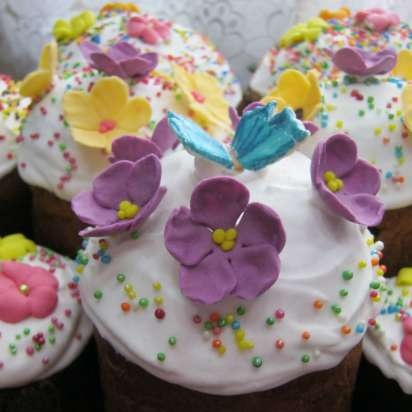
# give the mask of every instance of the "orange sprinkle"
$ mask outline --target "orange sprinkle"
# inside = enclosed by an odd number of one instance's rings
[[[396,351],[398,348],[397,344],[393,344],[390,346],[390,350],[392,351]]]
[[[323,308],[324,304],[322,300],[318,299],[314,301],[313,305],[315,309],[319,310]]]
[[[302,334],[302,339],[307,340],[309,340],[311,336],[310,332],[308,331],[304,331]]]
[[[343,335],[347,335],[351,333],[351,329],[348,325],[344,325],[343,327],[342,325],[341,332]]]
[[[379,258],[375,257],[371,259],[371,262],[372,266],[377,266],[379,263]]]
[[[127,312],[130,311],[131,306],[130,305],[129,303],[125,302],[124,301],[121,305],[121,308],[123,312]]]

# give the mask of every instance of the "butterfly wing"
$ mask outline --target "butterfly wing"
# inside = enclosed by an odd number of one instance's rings
[[[286,108],[279,113],[273,114],[276,103],[272,102],[264,106],[258,107],[245,113],[241,119],[232,142],[232,148],[238,161],[245,169],[254,170],[259,170],[283,157],[291,150],[295,147],[297,143],[303,141],[310,133],[305,128],[302,122],[297,119],[295,113],[291,109]]]
[[[190,153],[216,163],[230,169],[233,167],[233,163],[224,145],[213,138],[195,123],[191,120],[183,116],[170,112],[168,114],[168,119],[169,125],[177,138]]]

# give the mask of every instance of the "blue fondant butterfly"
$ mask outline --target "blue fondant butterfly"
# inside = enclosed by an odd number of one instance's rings
[[[189,152],[230,169],[235,166],[231,154],[244,169],[259,170],[283,157],[310,134],[301,121],[297,119],[295,113],[290,108],[285,108],[282,112],[274,114],[275,103],[271,102],[265,106],[259,106],[244,113],[238,125],[233,139],[229,148],[213,138],[195,123],[186,117],[169,112],[168,117],[169,124],[178,139]]]

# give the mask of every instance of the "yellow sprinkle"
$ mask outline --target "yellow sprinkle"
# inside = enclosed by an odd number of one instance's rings
[[[327,104],[326,106],[326,110],[329,112],[331,112],[335,110],[336,108],[336,106],[332,104]]]
[[[410,294],[409,288],[402,288],[402,296],[406,297],[407,296]]]
[[[379,127],[377,127],[374,129],[374,133],[376,137],[377,136],[381,135],[382,131],[383,130]]]
[[[373,245],[374,241],[374,239],[375,238],[371,237],[367,239],[367,245],[369,246]]]
[[[251,341],[245,340],[239,341],[237,345],[240,350],[249,350],[254,348],[254,343]]]
[[[359,269],[363,269],[367,267],[367,264],[365,260],[362,260],[358,262],[358,267]]]
[[[336,124],[336,128],[341,129],[343,128],[343,124],[344,124],[342,120],[337,120],[335,126]]]
[[[397,127],[396,124],[390,124],[388,125],[388,129],[391,133],[392,132],[396,131]]]
[[[84,272],[84,267],[83,265],[79,265],[78,267],[77,265],[76,272],[80,274]]]
[[[402,319],[402,315],[400,313],[396,313],[395,315],[395,319],[398,321],[401,321]]]
[[[239,342],[243,340],[245,336],[245,332],[244,329],[241,328],[237,330],[235,334],[235,338],[237,342]]]
[[[155,304],[158,305],[162,305],[164,301],[164,298],[161,296],[156,296],[154,299]]]
[[[160,291],[162,287],[161,283],[157,281],[158,282],[153,282],[152,286],[154,290],[159,291]]]
[[[380,268],[379,267],[376,271],[376,275],[378,276],[382,276],[384,275],[384,271]]]
[[[225,317],[226,322],[229,324],[230,324],[234,321],[234,317],[233,314],[227,314]]]
[[[223,345],[221,345],[217,350],[220,355],[223,355],[226,351],[226,347]]]

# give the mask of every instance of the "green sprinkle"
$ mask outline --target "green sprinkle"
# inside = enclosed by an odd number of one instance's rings
[[[266,324],[269,326],[271,326],[275,324],[275,320],[274,317],[267,317],[266,320]]]
[[[252,358],[252,365],[256,368],[260,368],[263,364],[263,360],[260,356],[256,356]]]
[[[341,297],[345,297],[348,296],[349,293],[347,289],[341,289],[339,292],[339,293]]]
[[[363,110],[359,110],[358,112],[358,116],[361,117],[363,117],[365,115],[365,111]]]
[[[205,321],[204,324],[204,329],[209,330],[213,329],[213,323],[210,321]]]
[[[166,357],[165,353],[161,352],[159,352],[158,351],[157,356],[158,361],[163,362],[165,361]]]
[[[103,292],[101,290],[97,290],[94,292],[94,296],[96,300],[101,300],[103,296]]]
[[[246,308],[242,305],[241,305],[237,307],[236,311],[239,316],[241,316],[245,314],[246,312]]]
[[[370,283],[370,288],[373,289],[379,289],[381,285],[380,286],[380,282],[376,281],[374,281]]]
[[[218,324],[219,327],[225,327],[227,324],[226,320],[224,318],[220,318],[222,319],[219,319]]]
[[[20,340],[21,339],[21,335],[19,334],[18,333],[15,337],[16,340]]]
[[[31,332],[29,328],[25,328],[23,331],[23,334],[26,336],[28,336],[30,333]]]
[[[139,301],[139,306],[143,308],[143,309],[147,308],[148,304],[149,304],[149,300],[146,298],[140,298]]]
[[[168,342],[170,346],[175,346],[177,342],[177,340],[175,336],[171,336],[170,338],[169,336]]]
[[[54,345],[53,344],[57,341],[56,340],[55,336],[49,336],[48,340],[50,344]]]
[[[140,236],[138,231],[134,231],[131,233],[131,237],[133,240],[137,240],[139,237]]]
[[[34,347],[36,351],[40,351],[42,348],[42,346],[40,344],[36,343],[35,342]]]
[[[333,304],[331,307],[331,309],[336,315],[340,314],[342,310],[341,307],[337,304]]]
[[[60,145],[59,143],[59,148],[62,152],[63,151],[68,147],[64,144],[62,143]]]
[[[310,361],[310,356],[309,354],[306,354],[302,355],[301,359],[302,363],[309,363]]]
[[[51,324],[48,328],[49,335],[50,334],[54,334],[55,332],[55,327],[52,325]]]
[[[10,352],[12,355],[16,355],[17,351],[17,348],[15,344],[10,344],[9,347]]]
[[[342,278],[347,281],[351,280],[353,277],[353,272],[349,271],[350,270],[346,270],[342,272]]]
[[[126,277],[125,276],[124,274],[120,273],[118,274],[117,274],[116,278],[119,283],[123,283],[124,282]]]

